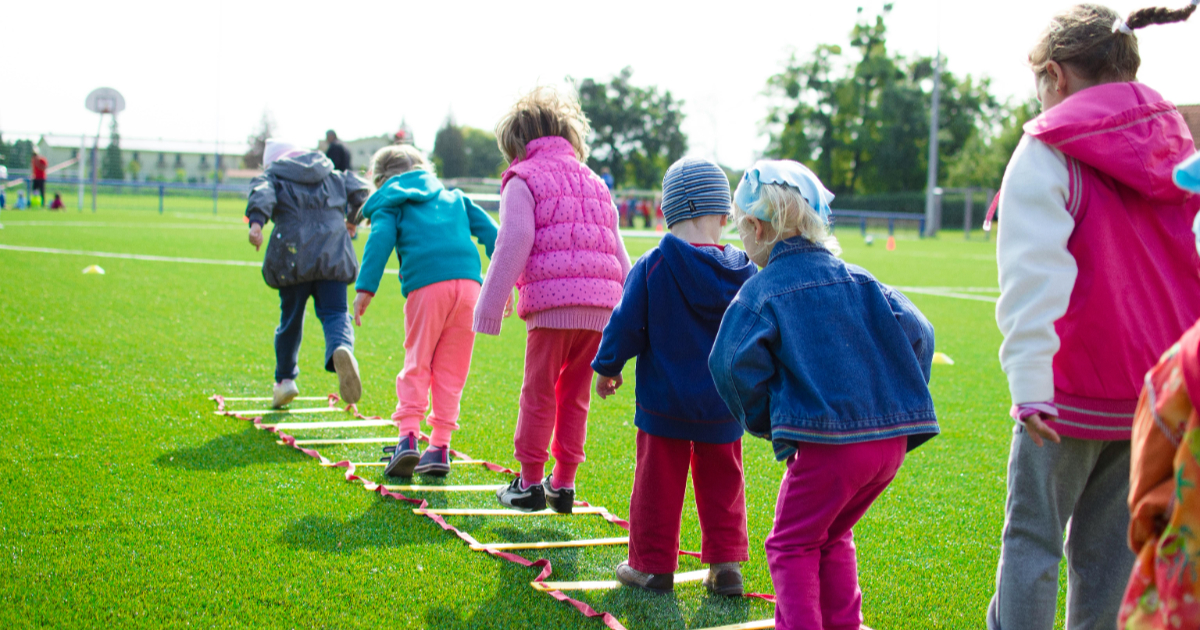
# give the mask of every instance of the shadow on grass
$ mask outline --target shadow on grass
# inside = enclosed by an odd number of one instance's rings
[[[441,532],[440,528],[430,520],[414,515],[409,504],[378,496],[369,509],[358,517],[348,520],[319,515],[309,515],[295,522],[279,535],[278,542],[288,547],[326,553],[340,553],[365,548],[376,549],[428,543],[432,537]]]
[[[262,463],[297,463],[310,459],[294,449],[282,447],[265,438],[262,431],[251,426],[242,432],[223,435],[212,440],[201,446],[181,449],[163,454],[154,460],[155,465],[166,468],[205,471],[226,471]]]
[[[622,587],[607,592],[592,606],[597,609],[609,612],[621,619],[631,629],[647,628],[666,629],[704,628],[741,623],[750,620],[751,601],[744,598],[718,596],[705,593],[701,596],[699,608],[690,614],[691,620],[686,619],[677,594],[655,594],[628,587]],[[689,588],[693,586],[676,585],[676,589]]]
[[[529,628],[601,628],[600,624],[588,620],[567,604],[559,602],[548,595],[533,590],[528,584],[538,575],[539,569],[523,567],[516,564],[501,561],[497,564],[499,576],[499,587],[486,600],[482,599],[484,592],[479,594],[478,604],[472,607],[431,606],[425,610],[422,623],[414,624],[426,628],[435,628],[439,630],[476,630],[482,628],[501,630],[523,630]]]

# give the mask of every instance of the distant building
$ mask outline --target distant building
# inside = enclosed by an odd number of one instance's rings
[[[413,133],[406,123],[402,121],[400,130],[394,133],[351,140],[341,140],[351,155],[351,169],[357,172],[364,173],[371,168],[371,161],[375,152],[384,147],[394,144],[412,144]],[[323,152],[329,146],[323,138],[318,145],[318,149]]]
[[[122,137],[120,143],[126,181],[212,182],[215,171],[223,181],[228,170],[242,168],[242,157],[248,150],[246,143],[221,143],[135,139]],[[45,134],[37,144],[39,152],[46,157],[51,166],[70,160],[79,154],[81,141],[80,136]],[[58,171],[50,176],[51,180],[75,178],[79,171],[73,167]],[[97,160],[102,162],[108,141],[102,137],[97,152]],[[95,140],[93,136],[85,140],[85,160]],[[90,166],[85,166],[85,171],[90,177]],[[131,166],[136,161],[137,167]]]
[[[1199,149],[1200,147],[1200,104],[1192,105],[1179,106],[1178,109],[1188,123],[1194,141]]]

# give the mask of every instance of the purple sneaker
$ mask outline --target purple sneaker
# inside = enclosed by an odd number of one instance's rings
[[[451,459],[448,446],[440,447],[435,447],[431,445],[424,452],[420,457],[419,462],[413,471],[418,474],[439,477],[445,477],[450,471],[451,467],[450,463]]]
[[[397,445],[393,447],[385,447],[383,451],[391,453],[390,459],[384,458],[388,463],[385,469],[385,475],[393,477],[411,477],[419,459],[418,440],[416,435],[410,433],[400,437]]]

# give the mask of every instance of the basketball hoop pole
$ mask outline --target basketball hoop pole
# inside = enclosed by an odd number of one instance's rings
[[[91,208],[94,214],[97,210],[97,167],[98,145],[103,118],[103,113],[100,112],[97,130],[91,154]]]
[[[81,133],[80,146],[78,156],[78,211],[82,213],[84,206],[85,184],[85,167],[86,161],[85,157],[86,153],[86,136]]]
[[[85,100],[85,108],[99,115],[98,125],[91,153],[92,207],[92,212],[95,213],[97,209],[98,161],[98,146],[104,113],[112,116],[115,123],[115,115],[125,108],[125,101],[119,92],[111,88],[102,87],[92,91]],[[82,181],[83,171],[81,162],[80,173],[81,177],[80,190],[80,211],[82,211],[83,186]],[[81,136],[81,145],[85,146],[85,140]]]

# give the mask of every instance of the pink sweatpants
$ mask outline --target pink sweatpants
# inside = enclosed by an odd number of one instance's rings
[[[480,291],[480,284],[471,280],[455,279],[429,285],[409,293],[404,309],[405,316],[404,365],[396,380],[398,404],[392,418],[401,433],[420,433],[421,422],[430,406],[432,391],[432,412],[427,419],[431,428],[430,443],[435,446],[448,446],[453,431],[458,429],[461,396],[469,372],[474,340],[472,328],[474,310]]]
[[[600,332],[588,330],[536,328],[528,331],[523,384],[520,399],[520,407],[514,439],[515,457],[521,464],[521,477],[526,484],[539,483],[543,478],[548,446],[556,461],[554,477],[558,487],[573,485],[576,469],[585,459],[586,422],[590,403],[592,371],[591,362],[595,357],[602,336]]]
[[[858,584],[855,549],[851,530],[895,476],[904,459],[907,442],[905,436],[883,440],[843,445],[804,443],[788,465],[778,496],[774,528],[765,542],[768,564],[776,594],[776,628],[783,630],[859,630],[862,624],[861,605],[862,594]]]

